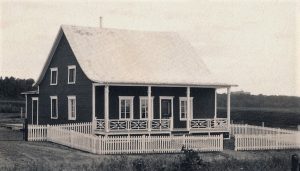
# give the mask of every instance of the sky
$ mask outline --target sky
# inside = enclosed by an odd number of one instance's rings
[[[20,78],[30,78],[37,79],[45,62],[61,24],[99,27],[99,16],[103,17],[102,25],[106,28],[112,28],[153,31],[167,31],[178,32],[181,37],[189,41],[213,74],[222,82],[232,83],[238,85],[233,91],[243,90],[255,94],[300,96],[300,4],[296,1],[264,0],[256,0],[248,1],[244,0],[226,1],[222,0],[204,1],[195,0],[187,1],[167,1],[136,1],[122,0],[110,2],[106,1],[74,1],[68,0],[36,1],[0,0],[0,76],[12,76]]]

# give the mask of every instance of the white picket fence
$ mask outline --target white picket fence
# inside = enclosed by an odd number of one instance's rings
[[[300,136],[299,132],[294,134],[261,134],[257,135],[251,134],[253,135],[241,134],[236,134],[235,137],[235,150],[259,150],[280,149],[299,149],[300,147]]]
[[[276,128],[264,127],[260,126],[236,124],[232,124],[231,127],[231,135],[235,137],[235,150],[258,150],[281,149],[295,149],[300,148],[300,131],[296,131],[284,129]]]
[[[56,143],[89,152],[99,154],[112,154],[153,153],[177,153],[181,151],[182,145],[189,149],[193,149],[199,151],[223,151],[223,135],[201,136],[144,136],[146,135],[138,136],[98,136],[85,134],[77,132],[70,130],[62,129],[57,127],[49,126],[48,129],[47,140]]]
[[[46,141],[47,139],[47,126],[45,125],[28,125],[28,141]]]
[[[288,129],[275,128],[265,127],[252,125],[242,124],[231,124],[231,135],[234,136],[237,134],[242,134],[251,135],[256,134],[254,135],[261,134],[293,134],[298,132],[300,131],[286,130]]]
[[[85,122],[83,123],[79,123],[65,124],[47,125],[28,125],[28,141],[46,141],[47,139],[47,127],[51,126],[68,130],[72,130],[78,132],[86,134],[92,134],[92,123],[90,122]]]

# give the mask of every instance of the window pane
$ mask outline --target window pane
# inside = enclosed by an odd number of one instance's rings
[[[75,69],[73,68],[71,69],[69,69],[69,82],[75,82],[74,77]]]
[[[58,71],[52,71],[52,75],[51,82],[52,84],[56,84],[57,72]]]
[[[57,117],[57,99],[52,99],[52,117]]]

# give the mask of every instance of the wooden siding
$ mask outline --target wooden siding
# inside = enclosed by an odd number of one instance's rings
[[[109,91],[109,119],[119,119],[119,96],[134,96],[134,110],[133,108],[134,115],[134,119],[140,119],[140,111],[139,109],[140,105],[139,96],[147,96],[147,87],[143,87],[135,86],[131,87],[127,86],[110,86]],[[186,128],[186,121],[180,121],[179,112],[179,97],[186,97],[186,87],[151,87],[152,93],[151,95],[154,97],[154,119],[158,119],[160,114],[159,107],[159,96],[173,96],[173,114],[174,128]],[[194,97],[193,104],[194,118],[214,118],[215,96],[215,89],[209,88],[191,88],[191,97]],[[96,86],[95,91],[95,106],[96,116],[99,120],[104,118],[104,86]]]
[[[86,76],[83,72],[76,59],[64,34],[62,37],[58,45],[48,69],[42,81],[39,86],[39,124],[57,124],[64,123],[83,122],[92,121],[92,83]],[[68,100],[67,96],[71,96],[72,95],[76,96],[76,120],[72,121],[68,120]],[[58,96],[58,119],[51,119],[51,113],[50,96]],[[68,84],[68,65],[76,65],[76,84]],[[57,85],[50,85],[50,67],[58,67],[58,80]]]

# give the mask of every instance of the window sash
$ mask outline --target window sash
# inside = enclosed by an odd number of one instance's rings
[[[179,100],[180,106],[179,104],[180,112],[180,120],[186,120],[187,118],[187,98],[185,97],[180,97],[180,102]],[[190,97],[190,108],[191,106],[190,113],[192,117],[193,115],[193,97]]]
[[[68,66],[68,84],[75,84],[76,80],[76,66],[74,65],[70,66]]]
[[[57,96],[52,96],[50,97],[51,101],[51,119],[57,119],[58,117],[58,101]]]
[[[56,68],[50,68],[50,74],[51,72],[50,77],[50,85],[57,85],[58,75],[58,69]]]
[[[133,119],[133,97],[124,97],[120,96],[119,99],[119,118],[122,119]]]
[[[140,97],[140,119],[147,119],[149,115],[148,114],[148,97],[146,96],[142,96],[144,97]],[[151,102],[150,107],[152,107],[152,112],[153,110],[153,101],[154,97],[151,97]]]
[[[68,96],[68,114],[69,120],[76,120],[76,97],[72,96]]]

